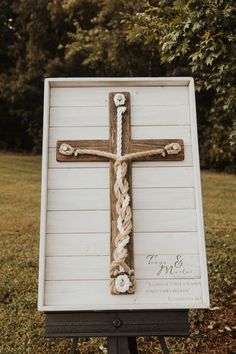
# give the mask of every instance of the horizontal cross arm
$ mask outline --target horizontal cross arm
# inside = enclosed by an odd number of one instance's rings
[[[141,156],[136,158],[132,158],[133,161],[180,161],[184,160],[184,141],[181,139],[133,139],[131,140],[130,151],[131,153],[135,153],[148,151],[152,150],[165,149],[166,146],[170,144],[179,144],[181,148],[181,151],[177,154],[168,154],[168,153],[164,156],[161,154],[151,155]]]
[[[65,140],[61,141],[57,141],[56,156],[57,161],[60,162],[96,162],[109,161],[109,159],[105,157],[101,156],[94,155],[82,154],[78,156],[70,155],[65,155],[61,154],[59,150],[61,145],[63,144],[67,144],[76,149],[86,149],[93,150],[91,149],[98,150],[108,152],[109,152],[109,140]]]

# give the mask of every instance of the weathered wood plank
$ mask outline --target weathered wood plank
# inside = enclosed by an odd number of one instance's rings
[[[49,147],[51,148],[56,147],[57,141],[64,140],[84,140],[86,136],[90,140],[109,140],[109,127],[51,127],[49,130]],[[184,126],[138,126],[132,127],[131,132],[131,139],[182,139],[185,145],[192,145],[190,127],[186,125]]]
[[[150,188],[156,188],[171,187],[169,188],[178,187],[193,187],[194,183],[193,171],[191,167],[184,167],[186,168],[178,167],[164,167],[159,169],[154,167],[144,168],[146,167],[137,167],[133,166],[133,188],[142,188],[146,186]]]
[[[147,186],[150,188],[168,188],[181,187],[185,188],[194,186],[193,169],[190,167],[163,167],[158,169],[154,167],[148,167],[148,168],[136,166],[134,163],[132,171],[133,179],[132,178],[133,188],[146,188]],[[109,172],[108,168],[94,168],[75,169],[50,169],[48,175],[48,189],[66,189],[89,188],[97,189],[98,188],[109,188]]]
[[[64,127],[103,126],[109,127],[109,111],[107,106],[101,107],[94,107],[88,106],[86,107],[52,107],[50,110],[50,127]],[[136,126],[144,126],[144,121],[146,126],[165,125],[163,126],[181,125],[185,125],[189,124],[189,108],[187,105],[165,106],[133,106],[131,101],[131,127]]]
[[[131,134],[132,132],[132,139],[165,139],[181,139],[183,140],[185,145],[192,145],[192,141],[190,127],[187,125],[183,126],[142,126],[144,127],[138,126],[132,127]]]
[[[186,150],[184,151],[185,155],[184,160],[180,161],[169,161],[165,160],[159,161],[133,161],[132,166],[132,168],[137,167],[159,167],[157,168],[166,167],[171,167],[175,166],[184,167],[190,167],[193,165],[192,154],[192,146],[188,145],[185,145],[184,149]],[[56,148],[50,148],[49,150],[49,154],[48,167],[51,168],[56,168],[60,169],[69,168],[74,168],[79,169],[92,167],[95,168],[107,167],[108,166],[108,162],[84,162],[80,161],[79,165],[77,161],[77,160],[73,162],[67,162],[66,164],[62,164],[55,159],[56,153]]]
[[[133,188],[133,210],[146,209],[171,209],[183,209],[191,209],[195,208],[194,188],[150,188],[152,189],[144,188]],[[48,210],[110,210],[109,195],[109,189],[65,189],[63,190],[49,190],[48,195]]]
[[[197,223],[196,210],[190,209],[185,209],[181,210],[138,210],[134,211],[134,232],[144,232],[167,231],[197,231]]]
[[[93,155],[89,155],[83,154],[76,156],[73,155],[69,156],[62,155],[59,150],[61,145],[61,144],[65,143],[68,144],[74,148],[99,150],[108,152],[109,150],[109,141],[107,140],[75,140],[77,141],[71,140],[63,140],[61,141],[57,141],[56,156],[56,160],[59,162],[78,162],[76,163],[85,162],[94,162],[92,161],[99,162],[108,161],[108,159],[103,157]]]
[[[197,279],[188,280],[190,279],[182,280],[171,279],[167,280],[137,280],[137,289],[135,294],[127,296],[115,296],[109,293],[109,285],[107,280],[87,281],[46,281],[45,286],[45,306],[57,306],[60,311],[65,305],[68,310],[72,309],[81,310],[88,308],[91,310],[110,309],[130,309],[130,305],[134,309],[175,308],[181,304],[182,308],[201,307],[202,303],[201,281]],[[94,294],[95,288],[97,292]]]
[[[115,240],[118,232],[117,227],[117,222],[118,216],[117,212],[116,207],[117,200],[114,191],[114,187],[116,180],[116,176],[114,168],[114,161],[110,161],[110,231],[111,235],[110,248],[110,263],[112,264],[114,258],[113,254],[116,247],[115,244]],[[122,155],[130,153],[131,135],[130,103],[130,94],[127,92],[121,92],[125,97],[126,101],[125,102],[126,111],[123,116],[122,123]],[[116,93],[109,93],[109,117],[110,121],[109,125],[110,129],[110,137],[109,141],[110,145],[110,151],[116,154],[117,150],[117,109],[114,103],[114,97]],[[133,239],[133,229],[129,235],[130,239],[126,247],[128,252],[128,255],[125,261],[131,270],[134,268]],[[131,162],[127,161],[127,169],[126,178],[128,182],[129,186],[129,191],[130,200],[129,204],[132,211],[132,169]]]
[[[62,140],[82,140],[86,137],[87,137],[91,140],[108,140],[109,138],[109,128],[107,127],[89,127],[83,126],[85,127],[53,127],[49,128],[49,147],[56,147],[57,141]]]
[[[128,311],[111,311],[107,312],[95,311],[72,312],[48,313],[46,315],[46,336],[52,337],[87,336],[116,336],[120,337],[122,335],[127,336],[154,335],[177,336],[185,336],[189,335],[188,310],[170,310],[132,311],[126,310]],[[120,321],[120,325],[118,328],[116,325],[118,318]],[[123,350],[121,354],[125,354]],[[131,338],[136,339],[133,337],[128,337]]]
[[[166,254],[161,255],[150,253],[152,254],[142,255],[138,255],[136,254],[134,258],[135,266],[136,279],[174,279],[172,278],[192,279],[200,277],[199,256],[197,255],[180,255],[176,254],[172,255]],[[94,255],[96,256],[46,257],[46,280],[57,280],[61,281],[66,280],[109,280],[109,272],[110,256]],[[177,267],[173,266],[176,262],[179,263]]]
[[[131,140],[131,153],[140,152],[151,150],[162,149],[167,145],[173,143],[179,144],[181,147],[181,151],[176,155],[166,155],[164,158],[161,154],[150,156],[146,156],[139,158],[134,158],[133,161],[180,161],[184,160],[184,141],[181,139],[142,139],[138,140]]]
[[[108,106],[108,92],[115,92],[113,87],[90,87],[84,88],[51,88],[51,94],[50,107],[64,107],[71,106],[69,107],[98,106]],[[166,105],[170,106],[177,105],[188,105],[188,87],[144,87],[140,88],[136,87],[129,87],[128,91],[129,91],[132,97],[132,106],[149,106]],[[124,87],[116,87],[115,91],[120,92],[124,91]]]
[[[163,149],[167,145],[171,143],[178,143],[181,147],[181,151],[176,155],[167,155],[164,157],[160,154],[155,155],[151,156],[144,156],[141,158],[134,158],[133,161],[180,161],[184,160],[184,143],[182,139],[148,139],[144,140],[131,140],[129,152],[133,153],[136,152],[141,152],[151,150],[159,149]],[[99,150],[103,151],[116,153],[116,150],[111,151],[109,141],[105,140],[63,140],[61,141],[57,141],[57,146],[56,157],[57,161],[62,162],[78,162],[107,161],[107,158],[101,157],[99,156],[82,154],[75,157],[74,155],[68,156],[62,155],[59,150],[62,143],[68,144],[74,148]],[[125,155],[125,149],[122,154]],[[126,131],[122,134],[125,136]]]
[[[196,221],[197,223],[196,212],[194,209],[182,209],[180,210],[136,210],[133,212],[134,226],[134,232],[178,232],[197,231]],[[103,233],[108,233],[110,230],[110,215],[109,211],[48,211],[47,218],[47,227],[48,233],[88,233],[92,232]]]
[[[104,255],[109,256],[110,252],[110,237],[109,233],[80,233],[70,234],[48,234],[46,238],[46,256],[75,256]],[[169,233],[165,232],[161,233],[156,232],[154,233],[134,233],[134,255],[158,253],[159,254],[183,254],[183,244],[184,246],[184,252],[187,254],[198,254],[197,245],[198,241],[196,232],[183,232],[174,233],[176,232]]]

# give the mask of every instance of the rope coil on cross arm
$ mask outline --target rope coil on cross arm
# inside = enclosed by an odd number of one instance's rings
[[[163,155],[161,156],[165,157],[168,155],[176,155],[181,151],[181,147],[179,143],[171,143],[167,145],[163,148],[156,149],[133,153],[122,155],[124,156],[118,156],[115,154],[109,152],[93,149],[86,149],[74,148],[70,145],[66,143],[62,143],[59,148],[60,155],[61,154],[67,156],[73,156],[77,157],[80,155],[92,155],[107,158],[107,159],[117,161],[118,163],[123,161],[139,159],[139,158],[152,156],[159,155]]]

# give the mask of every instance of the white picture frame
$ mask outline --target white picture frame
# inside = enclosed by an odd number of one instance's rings
[[[39,273],[38,307],[39,311],[113,310],[168,309],[209,308],[209,296],[205,245],[198,145],[194,82],[192,78],[186,77],[180,78],[51,78],[45,80],[44,101],[44,114],[41,205],[40,240]],[[61,236],[55,241],[55,235],[48,237],[47,234],[50,229],[49,202],[52,209],[53,199],[51,189],[56,185],[50,184],[53,179],[51,170],[56,170],[56,163],[55,145],[58,137],[53,126],[60,110],[61,111],[60,130],[66,132],[59,137],[66,140],[100,138],[95,129],[95,137],[86,136],[86,129],[79,135],[73,124],[77,112],[72,113],[78,101],[78,93],[83,92],[81,100],[87,100],[82,106],[86,116],[86,111],[92,102],[98,101],[102,97],[104,107],[104,96],[109,92],[131,91],[131,109],[136,96],[142,100],[142,92],[150,92],[154,104],[164,107],[164,118],[159,123],[158,138],[182,138],[185,142],[186,157],[184,161],[176,162],[173,179],[180,182],[176,185],[184,189],[186,193],[182,199],[177,189],[169,192],[167,187],[160,192],[175,199],[178,210],[169,214],[176,213],[175,220],[181,220],[182,215],[186,215],[190,225],[191,214],[197,226],[193,232],[190,226],[183,231],[183,251],[179,249],[177,255],[185,254],[184,246],[189,253],[192,249],[186,234],[193,236],[195,253],[190,253],[185,257],[191,263],[195,256],[198,260],[196,269],[191,270],[194,275],[190,280],[186,278],[164,281],[145,279],[143,283],[138,284],[136,293],[132,295],[111,295],[109,289],[109,269],[107,269],[107,279],[84,279],[80,272],[81,280],[75,280],[84,284],[82,289],[76,283],[72,284],[73,280],[58,280],[53,272],[62,273],[67,277],[71,270],[68,258],[73,258],[73,252],[74,248],[73,243],[69,247],[72,236],[68,236],[66,240]],[[174,229],[166,233],[165,247],[181,247],[177,237],[181,234],[181,227],[175,231],[180,234],[171,240]],[[160,180],[168,180],[168,169],[171,165],[167,164],[165,177],[165,163],[162,163],[162,170],[154,163],[152,169],[157,172],[157,177],[163,174]],[[166,134],[165,118],[168,122],[169,127],[173,127],[173,120],[176,114],[180,119],[176,129],[169,129],[171,136],[161,136]],[[147,266],[141,256],[139,272],[144,278]],[[190,190],[184,184],[186,173],[193,182]],[[63,218],[59,217],[62,213],[56,217],[64,234],[68,234],[66,227],[63,229]],[[68,176],[76,171],[69,163],[65,166]],[[99,261],[96,266],[104,272],[108,261],[103,263]],[[66,247],[72,255],[61,256],[61,249]],[[163,209],[162,220],[168,223],[167,209]],[[133,112],[134,117],[138,111],[145,112],[140,103]],[[144,197],[134,193],[134,204]],[[173,291],[171,301],[164,301],[169,291]],[[80,270],[82,259],[78,258],[75,263]],[[186,214],[181,212],[181,205],[177,203],[180,199]],[[61,199],[55,188],[56,202]],[[181,291],[187,291],[186,299],[181,295]],[[75,191],[68,191],[72,200]],[[136,249],[142,249],[142,244],[138,244]],[[87,249],[91,248],[87,237]],[[147,130],[153,132],[152,124]],[[90,257],[94,256],[94,262],[96,262],[96,255],[91,254]],[[97,114],[103,116],[96,107]],[[134,129],[134,133],[138,135],[138,129]],[[63,267],[61,260],[67,262]],[[194,208],[190,203],[194,199]],[[48,257],[48,249],[52,250]],[[57,111],[57,104],[61,106]],[[64,223],[68,225],[68,218]],[[104,297],[104,288],[107,293]],[[184,121],[187,116],[189,121]],[[100,163],[95,163],[94,168]],[[102,237],[108,242],[107,237]],[[61,248],[56,246],[61,243]],[[174,291],[178,294],[175,298]],[[78,199],[74,198],[76,204]],[[95,209],[93,215],[97,214]],[[177,170],[178,166],[182,168]]]

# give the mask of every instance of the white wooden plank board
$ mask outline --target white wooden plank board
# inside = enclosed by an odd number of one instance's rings
[[[108,281],[97,281],[46,281],[45,306],[58,306],[59,308],[65,306],[70,309],[76,308],[81,309],[89,308],[91,310],[99,308],[102,309],[126,309],[130,306],[135,309],[171,308],[179,307],[186,308],[199,305],[199,308],[202,304],[201,282],[197,279],[189,280],[190,279],[182,280],[168,279],[170,280],[138,280],[136,286],[137,290],[135,295],[129,295],[115,296],[110,294]],[[96,296],[93,295],[96,288]]]
[[[200,277],[199,260],[199,255],[177,255],[179,254],[172,255],[166,254],[162,255],[158,254],[140,255],[136,254],[134,258],[136,273],[136,279],[170,279],[174,278],[191,279]],[[109,274],[110,256],[94,255],[96,256],[80,256],[58,257],[46,257],[46,280],[61,280],[59,281],[68,280],[109,280]]]
[[[84,140],[87,136],[89,140],[109,140],[109,127],[53,127],[49,129],[49,147],[56,147],[57,140]],[[189,126],[150,126],[144,127],[140,126],[136,126],[131,129],[132,138],[135,139],[183,139],[185,145],[191,145],[191,139],[190,130]]]
[[[109,189],[85,189],[71,190],[65,189],[63,190],[50,190],[48,193],[48,210],[110,210],[110,193]]]
[[[196,211],[192,209],[183,209],[179,210],[137,210],[133,212],[133,216],[134,232],[165,232],[183,231],[185,232],[197,230],[196,219]],[[101,233],[110,231],[110,211],[48,211],[47,216],[47,227],[48,233],[76,233],[93,232]]]
[[[83,233],[89,232],[87,233],[94,232],[101,233],[110,231],[109,218],[111,214],[107,211],[47,211],[47,227],[48,233],[79,233],[79,232]]]
[[[55,79],[46,81],[44,141],[43,180],[41,234],[39,303],[39,308],[44,311],[87,310],[177,308],[207,307],[209,302],[208,295],[200,189],[193,80],[188,78],[164,79],[77,79]],[[109,283],[110,223],[109,200],[109,162],[57,163],[56,158],[56,140],[109,139],[109,121],[108,92],[128,91],[131,95],[131,113],[132,139],[184,139],[185,157],[184,161],[133,162],[132,169],[133,201],[134,245],[135,269],[137,281],[137,289],[135,295],[123,296],[110,295]],[[183,261],[191,274],[185,272],[167,274],[172,270],[170,263],[174,265],[177,256],[185,257]],[[182,279],[189,276],[201,279]],[[83,280],[73,281],[74,276]],[[165,280],[155,278],[162,275]],[[153,262],[147,265],[147,259]],[[168,279],[169,275],[177,278]],[[44,283],[46,278],[51,280]]]
[[[191,167],[184,167],[186,168],[178,167],[164,167],[159,169],[154,167],[145,168],[141,167],[134,168],[136,167],[134,165],[132,173],[132,183],[134,188],[143,188],[147,186],[150,188],[154,188],[171,187],[169,188],[178,187],[191,187],[194,185],[193,172]]]
[[[194,188],[153,188],[147,189],[149,188],[143,189],[133,188],[133,210],[150,209],[195,209]]]
[[[133,188],[144,188],[147,186],[150,188],[163,188],[168,187],[172,188],[177,187],[194,187],[193,171],[191,167],[181,168],[183,167],[164,167],[159,169],[154,167],[144,168],[134,166],[132,172],[132,180]],[[48,175],[48,189],[66,189],[89,188],[108,188],[109,184],[109,168],[86,168],[82,169],[50,169]]]
[[[185,156],[183,161],[147,161],[133,162],[133,166],[138,167],[138,166],[143,167],[169,167],[173,166],[186,167],[186,166],[190,167],[193,165],[192,154],[192,147],[189,145],[185,145],[184,150],[185,148]],[[83,168],[90,167],[99,168],[108,167],[108,163],[106,162],[67,162],[61,163],[63,162],[57,162],[56,157],[55,159],[56,153],[56,148],[50,148],[49,151],[49,168],[57,168],[61,169],[66,168]]]
[[[137,210],[133,212],[133,222],[134,232],[141,232],[174,231],[187,231],[197,231],[196,211],[192,209],[183,209],[181,210]]]
[[[45,79],[45,82],[49,84],[51,88],[57,88],[68,87],[73,88],[80,87],[97,87],[108,87],[117,89],[118,86],[123,89],[127,87],[128,88],[139,87],[173,87],[171,86],[180,87],[188,87],[190,83],[193,79],[190,77],[158,77],[126,78],[115,77],[97,78],[86,78],[71,77],[67,78],[51,78]]]
[[[47,234],[46,241],[46,256],[71,256],[98,255],[110,255],[110,233],[94,233],[79,233],[71,234],[67,233],[63,234]]]
[[[131,129],[131,133],[132,139],[183,139],[184,141],[184,145],[191,145],[191,140],[190,127],[188,126],[147,126],[143,127],[139,126],[136,126]]]
[[[99,169],[93,168],[78,169],[80,170],[74,169],[50,169],[48,175],[48,189],[62,189],[85,188],[91,188],[95,189],[100,188],[108,188],[109,184],[109,168],[101,168]]]
[[[93,107],[89,106],[87,107],[52,107],[50,110],[50,127],[64,127],[105,126],[109,126],[109,110],[108,106],[100,107]],[[131,106],[131,126],[135,126],[176,125],[185,125],[189,124],[189,109],[188,105],[164,106]]]
[[[87,88],[83,87],[84,88],[51,88],[51,92],[50,107],[63,107],[68,106],[72,107],[85,106],[104,106],[108,107],[108,96],[109,92],[121,92],[125,89],[119,86],[115,89],[110,87],[105,87],[95,88],[91,87]],[[145,87],[140,88],[136,87],[130,87],[128,90],[131,95],[132,106],[139,106],[166,105],[170,106],[175,105],[188,105],[188,87],[157,87],[153,88]]]
[[[144,209],[192,209],[195,207],[194,190],[193,188],[163,188],[141,189],[133,188],[133,210]],[[86,189],[70,190],[66,189],[64,190],[49,190],[48,195],[48,210],[110,210],[110,189]]]
[[[133,107],[131,103],[131,127],[138,126],[169,126],[188,125],[190,120],[189,117],[189,105],[163,106],[134,106]]]
[[[165,232],[156,232],[154,233],[134,233],[134,254],[140,255],[141,254],[145,255],[152,254],[198,254],[198,236],[197,232],[171,232],[173,233]]]
[[[49,129],[49,147],[56,147],[56,144],[58,140],[108,140],[109,138],[109,128],[107,127],[57,127],[55,128],[53,127]]]
[[[109,110],[108,106],[102,106],[104,107],[98,106],[99,107],[93,106],[71,107],[50,107],[50,127],[87,127],[91,126],[95,127],[102,126],[108,127],[109,123]]]
[[[46,238],[46,256],[76,256],[83,255],[81,256],[92,255],[110,255],[110,233],[88,233],[84,234],[78,233],[76,234],[48,234]],[[134,253],[138,255],[143,254],[176,254],[183,253],[183,244],[185,254],[198,254],[198,236],[196,232],[172,233],[163,232],[165,233],[134,233],[133,237],[134,241]]]

